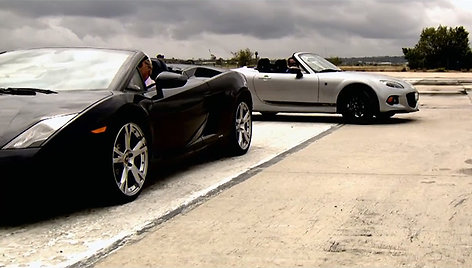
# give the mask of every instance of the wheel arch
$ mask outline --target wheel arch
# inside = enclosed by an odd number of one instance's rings
[[[355,94],[361,92],[365,92],[369,97],[374,105],[373,110],[376,114],[379,110],[379,104],[378,97],[376,93],[373,89],[373,88],[366,84],[362,83],[352,83],[348,85],[347,85],[342,89],[338,95],[336,103],[336,112],[338,113],[342,113],[343,105],[347,98],[353,94]]]
[[[126,104],[119,108],[116,112],[113,118],[110,123],[112,128],[115,128],[126,121],[131,121],[137,123],[141,128],[144,132],[148,141],[148,145],[150,146],[154,137],[154,134],[151,127],[149,120],[149,114],[141,107],[137,105],[130,104]],[[152,156],[152,151],[150,151],[150,156]]]
[[[239,95],[237,99],[241,98],[246,99],[247,102],[250,107],[252,111],[253,108],[253,102],[252,95],[250,91],[247,87],[244,87],[239,90],[240,91]]]

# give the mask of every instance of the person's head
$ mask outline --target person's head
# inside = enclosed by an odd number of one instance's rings
[[[152,72],[152,68],[153,69],[151,61],[146,57],[139,63],[138,68],[140,72],[143,79],[146,80],[148,79]]]
[[[296,61],[293,57],[290,57],[289,59],[288,57],[287,64],[289,67],[297,67],[298,65]]]

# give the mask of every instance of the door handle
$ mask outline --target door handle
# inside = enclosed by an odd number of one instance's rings
[[[266,80],[270,80],[272,78],[268,75],[265,75],[261,77],[258,77],[258,79],[266,81]]]

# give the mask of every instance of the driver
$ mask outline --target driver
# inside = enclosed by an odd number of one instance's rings
[[[299,69],[299,67],[297,61],[292,57],[291,57],[287,59],[287,64],[288,68],[287,72],[293,73],[293,69]]]
[[[146,57],[142,59],[138,66],[138,69],[144,82],[145,82],[146,87],[148,87],[156,83],[155,82],[155,81],[150,78],[150,76],[152,72],[153,67],[151,62],[149,58],[147,57]]]

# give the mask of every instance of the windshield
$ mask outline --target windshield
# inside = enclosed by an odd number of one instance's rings
[[[112,81],[125,61],[129,58],[132,52],[100,49],[76,48],[49,48],[45,49],[38,49],[15,51],[0,54],[0,88],[26,88],[47,89],[57,91],[72,90],[95,89],[105,89],[109,87]]]
[[[342,70],[335,65],[318,55],[317,54],[305,53],[306,54],[301,54],[299,55],[300,59],[306,63],[312,70],[316,72],[331,71],[340,71]]]

